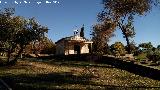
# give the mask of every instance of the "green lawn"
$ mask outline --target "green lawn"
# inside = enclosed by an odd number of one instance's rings
[[[156,89],[158,90],[158,87],[160,87],[160,81],[150,79],[146,77],[142,77],[138,75],[136,75],[132,73],[127,72],[127,71],[115,68],[112,66],[104,64],[96,64],[87,62],[69,61],[51,61],[53,60],[43,62],[31,60],[23,60],[19,61],[18,61],[17,65],[9,67],[0,67],[0,78],[4,79],[8,84],[15,88],[15,90],[29,90],[27,89],[34,90],[43,90],[64,89],[105,89],[122,90],[127,88],[128,89],[133,89],[137,90],[142,89],[151,89],[155,90]]]

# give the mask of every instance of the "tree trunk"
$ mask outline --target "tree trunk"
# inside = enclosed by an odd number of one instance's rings
[[[24,47],[22,46],[21,46],[19,51],[14,60],[15,61],[17,61],[18,57],[20,56],[23,51]]]
[[[123,25],[121,28],[121,30],[126,40],[127,44],[127,50],[128,54],[131,54],[130,44],[128,36],[126,35],[126,31]]]
[[[130,44],[129,39],[126,35],[125,36],[127,43],[127,50],[128,54],[131,54]]]
[[[7,53],[8,53],[7,56],[7,63],[11,62],[10,61],[9,58],[10,60],[11,54],[15,51],[13,50],[17,47],[14,46],[10,49],[9,49]]]
[[[12,61],[11,60],[9,64],[12,65],[16,64],[18,58],[23,51],[24,47],[25,46],[20,46],[20,51],[19,49],[18,53]]]
[[[11,62],[9,61],[11,54],[11,52],[9,50],[7,53],[7,63]]]

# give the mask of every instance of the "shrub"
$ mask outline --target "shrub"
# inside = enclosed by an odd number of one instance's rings
[[[155,62],[160,61],[160,51],[158,50],[154,51],[151,51],[147,53],[147,58],[152,61]]]
[[[113,55],[118,56],[124,56],[126,53],[124,45],[120,42],[116,42],[110,46],[110,50],[112,51]]]

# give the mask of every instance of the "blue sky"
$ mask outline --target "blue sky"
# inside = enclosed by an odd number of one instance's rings
[[[0,0],[1,1],[0,6],[1,9],[7,7],[12,7],[16,9],[16,15],[24,16],[25,17],[29,18],[34,17],[38,20],[40,24],[47,26],[50,29],[48,34],[49,38],[50,38],[55,42],[59,39],[65,37],[73,35],[73,30],[76,29],[80,29],[84,23],[85,31],[85,36],[90,39],[91,36],[89,35],[93,25],[97,23],[97,17],[96,15],[103,9],[102,7],[101,0],[57,0],[60,3],[53,3],[54,0]],[[154,46],[160,44],[160,9],[154,9],[151,13],[146,16],[142,17],[136,17],[135,22],[136,36],[134,37],[134,41],[138,44],[142,42],[147,42],[151,41]],[[123,39],[122,33],[118,30],[115,32],[116,36],[110,39],[110,44],[115,42],[116,41],[120,41],[124,43],[125,45],[125,39]],[[52,3],[48,4],[47,5],[46,1],[52,2]],[[37,2],[41,2],[41,4],[37,4]],[[15,1],[18,3],[20,4],[16,4]],[[26,1],[27,3],[23,2]]]

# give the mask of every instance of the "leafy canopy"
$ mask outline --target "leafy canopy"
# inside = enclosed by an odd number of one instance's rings
[[[12,8],[5,8],[5,9],[0,11],[0,46],[1,46],[0,48],[4,48],[3,51],[7,52],[8,62],[11,55],[11,53],[15,52],[16,54],[16,49],[18,52],[15,59],[16,60],[21,53],[22,53],[24,48],[31,42],[34,41],[38,41],[45,37],[45,33],[49,32],[48,31],[48,28],[41,25],[37,22],[35,18],[26,19],[26,18],[19,16],[15,16],[14,14],[15,10]]]

